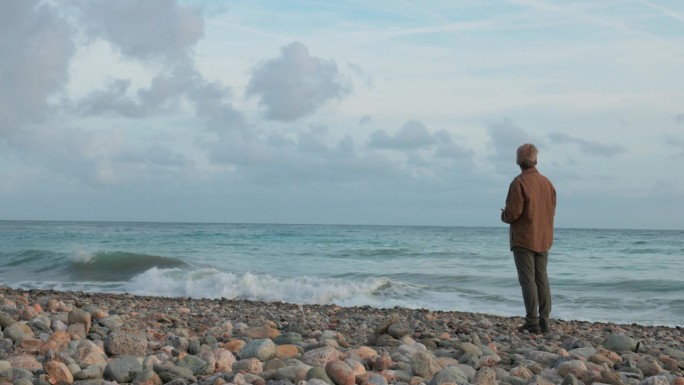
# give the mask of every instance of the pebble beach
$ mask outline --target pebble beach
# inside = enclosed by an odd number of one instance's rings
[[[599,384],[622,385],[684,385],[684,335],[681,327],[627,325],[551,319],[551,332],[539,335],[516,331],[523,318],[402,308],[343,307],[332,305],[301,305],[278,302],[262,302],[238,300],[150,297],[116,294],[38,290],[25,291],[0,287],[0,384],[161,384],[354,385],[453,385]]]

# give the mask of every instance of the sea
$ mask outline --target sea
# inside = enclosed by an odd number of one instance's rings
[[[144,296],[241,299],[309,304],[335,304],[341,306],[402,307],[440,311],[472,312],[503,316],[524,316],[522,297],[511,252],[507,227],[459,227],[179,223],[0,221],[0,285],[17,289],[50,289],[64,291],[127,293]],[[549,257],[548,269],[553,301],[552,318],[558,319],[647,325],[684,326],[684,231],[587,229],[560,228],[555,230],[555,241]]]

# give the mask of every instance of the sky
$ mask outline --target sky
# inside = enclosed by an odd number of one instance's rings
[[[590,228],[684,229],[684,4],[678,0],[591,0],[335,1],[12,0],[0,2],[0,220],[58,220],[486,226],[504,226],[499,219],[510,181],[521,172],[515,162],[515,148],[529,141],[539,148],[538,169],[554,183],[558,197],[556,227]]]

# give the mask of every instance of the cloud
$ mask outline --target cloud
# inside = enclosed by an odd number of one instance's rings
[[[440,158],[453,159],[470,159],[474,155],[473,151],[465,146],[453,141],[450,134],[444,130],[438,130],[434,135],[438,142],[437,149],[436,147],[435,155]]]
[[[431,133],[422,122],[414,120],[409,120],[402,126],[396,134],[392,135],[387,134],[384,130],[377,130],[371,133],[368,144],[370,148],[399,150],[402,151],[412,151],[422,149],[434,149],[434,153],[422,154],[409,154],[408,159],[409,163],[416,166],[425,167],[443,167],[439,163],[442,161],[451,159],[458,160],[470,159],[473,155],[473,151],[462,145],[454,141],[449,133],[445,130],[439,130]]]
[[[84,115],[91,116],[109,113],[114,113],[129,117],[141,117],[146,115],[145,108],[128,97],[127,93],[132,81],[128,79],[116,79],[112,81],[107,89],[95,91],[78,101],[77,110]]]
[[[251,78],[246,90],[246,97],[257,97],[260,105],[264,110],[266,117],[273,120],[286,121],[293,121],[313,113],[327,102],[336,99],[341,99],[350,92],[351,87],[339,71],[334,61],[311,56],[307,48],[301,42],[294,42],[281,49],[281,56],[259,64],[253,69]]]
[[[684,113],[680,113],[675,116],[675,119],[678,124],[680,124],[684,123]]]
[[[403,125],[395,135],[389,135],[385,130],[376,130],[370,135],[369,146],[375,148],[401,150],[413,150],[434,145],[437,139],[431,134],[423,123],[415,120],[409,120]]]
[[[142,2],[134,0],[119,0],[115,1],[101,0],[85,0],[78,3],[83,15],[83,20],[90,35],[100,37],[108,41],[120,50],[124,55],[143,60],[160,58],[173,62],[186,60],[197,42],[204,35],[204,19],[201,11],[193,7],[180,5],[174,0],[149,0]]]
[[[126,152],[116,157],[117,160],[129,163],[139,164],[148,168],[154,167],[158,172],[161,169],[166,169],[171,170],[181,168],[192,167],[195,163],[187,158],[184,154],[175,152],[168,148],[159,144],[155,144],[147,148],[143,151],[137,152]]]
[[[28,0],[3,2],[0,14],[0,65],[0,135],[19,129],[25,123],[38,121],[46,117],[51,111],[51,106],[47,99],[61,90],[69,79],[68,72],[69,62],[75,51],[71,27],[49,3]]]
[[[553,143],[560,144],[574,144],[578,146],[581,151],[589,155],[611,157],[625,152],[625,149],[616,145],[607,145],[592,141],[587,140],[569,135],[564,133],[556,132],[548,135],[549,140]]]
[[[141,3],[131,0],[115,1],[96,0],[78,2],[86,32],[107,41],[125,56],[139,60],[147,65],[156,64],[159,59],[167,65],[149,67],[157,71],[148,87],[130,91],[131,83],[130,79],[114,79],[105,90],[94,91],[76,103],[78,112],[84,115],[116,114],[132,118],[141,118],[157,113],[177,110],[180,103],[186,101],[195,106],[197,115],[204,117],[212,128],[242,124],[242,116],[226,100],[231,94],[230,88],[207,80],[195,69],[193,54],[196,44],[204,35],[204,17],[200,9],[182,5],[173,0],[152,0]]]
[[[117,79],[112,82],[107,89],[95,91],[78,101],[75,108],[80,114],[88,116],[107,114],[114,114],[132,118],[140,118],[163,112],[176,112],[182,101],[186,101],[195,107],[196,116],[203,118],[208,128],[212,130],[221,130],[245,127],[243,115],[233,107],[227,100],[232,96],[232,89],[217,82],[211,82],[206,79],[194,69],[179,65],[166,73],[161,74],[153,78],[149,87],[138,89],[134,97],[128,96],[131,81],[127,79]]]
[[[674,134],[665,134],[664,139],[664,145],[673,148],[677,151],[673,157],[676,158],[684,158],[684,138]]]
[[[373,120],[371,116],[369,115],[363,115],[359,120],[359,125],[362,126],[368,125],[373,123]]]
[[[492,157],[496,167],[502,171],[508,172],[511,166],[515,164],[516,149],[521,145],[525,143],[535,143],[539,148],[539,140],[535,140],[527,131],[514,123],[511,119],[506,117],[500,121],[488,124],[488,131],[495,152]]]
[[[50,180],[57,179],[61,181],[74,179],[82,181],[91,186],[103,186],[116,184],[120,181],[119,177],[127,173],[117,173],[113,172],[112,158],[123,149],[126,139],[121,130],[106,130],[90,131],[76,127],[65,127],[55,126],[48,129],[42,129],[34,127],[26,127],[20,131],[14,133],[6,138],[10,147],[18,151],[17,155],[27,163],[44,170],[44,180]]]

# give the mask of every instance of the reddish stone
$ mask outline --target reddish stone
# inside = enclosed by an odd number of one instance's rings
[[[394,364],[392,360],[389,356],[377,356],[374,361],[373,368],[374,371],[381,371],[385,370],[390,369],[393,365]]]
[[[25,369],[34,372],[42,369],[41,363],[37,361],[36,357],[32,355],[21,355],[17,356],[11,357],[7,360],[12,367]]]
[[[242,349],[246,344],[246,342],[242,340],[236,340],[238,339],[227,342],[223,345],[223,349],[224,348],[231,352],[235,354],[242,350]]]
[[[296,357],[299,353],[299,348],[295,345],[290,344],[286,344],[284,345],[280,345],[276,346],[275,351],[275,358],[279,358],[281,359],[288,358],[292,358]]]
[[[20,314],[22,319],[27,321],[38,316],[38,312],[34,307],[30,306],[24,306],[21,311]]]
[[[57,331],[50,335],[47,341],[41,346],[40,350],[40,354],[44,355],[51,349],[57,352],[63,351],[68,345],[71,339],[68,333],[63,331]]]
[[[38,354],[41,348],[44,343],[42,340],[29,337],[21,338],[16,346],[18,348],[23,351],[27,353]]]
[[[49,377],[48,381],[52,384],[63,384],[65,383],[70,384],[74,382],[73,376],[65,364],[57,361],[52,361],[47,363],[46,362],[44,369]]]
[[[341,361],[331,361],[326,364],[325,369],[327,375],[332,379],[335,384],[340,385],[354,385],[355,383],[356,377],[352,369],[345,363]]]

